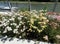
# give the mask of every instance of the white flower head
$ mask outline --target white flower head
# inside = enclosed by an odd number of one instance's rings
[[[14,21],[14,20],[13,16],[10,20],[9,18],[10,21]]]
[[[16,28],[19,28],[19,25],[17,25]]]
[[[8,32],[6,31],[6,30],[2,32],[4,33]]]
[[[18,37],[21,38],[21,36]]]
[[[13,16],[11,19],[14,21],[14,20]]]
[[[22,32],[23,32],[22,28],[21,31]]]
[[[22,18],[24,16],[21,15],[20,17]]]
[[[13,23],[9,24],[12,25],[13,25]]]
[[[24,27],[23,25],[23,32],[26,28],[25,25]]]
[[[23,23],[21,20],[20,23]]]
[[[6,36],[3,38],[7,38],[7,34]]]
[[[23,18],[19,17],[18,16],[18,20],[21,20]]]
[[[13,29],[10,27],[8,25],[5,29],[9,31],[11,31]]]
[[[3,33],[7,33],[7,29],[6,28],[3,32]]]
[[[2,24],[5,26],[7,26],[7,24],[5,23]]]
[[[7,20],[8,19],[3,19],[3,22],[6,22]]]
[[[15,23],[13,23],[11,24],[17,26],[17,24]]]
[[[13,32],[14,33],[18,33],[18,29],[14,29]]]
[[[7,22],[9,23],[9,19]]]
[[[19,23],[19,26],[21,26],[21,23]]]

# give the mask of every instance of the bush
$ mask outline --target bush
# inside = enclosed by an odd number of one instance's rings
[[[10,16],[11,15],[0,15],[0,19],[1,17],[0,22],[0,35],[5,36],[12,37],[16,37],[20,38],[18,37],[25,38],[26,38],[26,35],[27,37],[30,33],[34,33],[34,35],[36,31],[37,33],[36,34],[38,33],[39,34],[43,31],[45,27],[47,27],[46,23],[47,25],[48,21],[48,20],[45,16],[45,12],[44,14],[42,9],[42,11],[38,11],[32,10],[34,11],[23,11],[25,12],[21,11],[20,10],[19,14],[15,14]],[[37,35],[35,35],[35,36],[36,36]],[[32,37],[33,37],[33,36],[32,35]]]
[[[22,39],[29,39],[43,41],[52,42],[52,43],[57,41],[56,36],[56,35],[60,35],[60,27],[59,29],[60,25],[59,26],[60,23],[60,22],[59,22],[55,19],[51,19],[47,17],[47,13],[46,10],[41,10],[39,11],[34,10],[30,11],[19,11],[16,15],[15,13],[12,15],[0,15],[0,36],[7,36],[7,38],[11,38],[9,37],[13,38],[14,37]]]

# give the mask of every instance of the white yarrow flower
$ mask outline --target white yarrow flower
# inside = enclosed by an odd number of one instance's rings
[[[18,33],[18,29],[14,29],[13,33]]]
[[[16,28],[19,28],[19,25],[17,25]]]
[[[21,17],[18,17],[18,20],[21,20]]]
[[[12,23],[9,25],[14,25]]]
[[[10,18],[13,20],[14,22],[14,18]]]
[[[6,30],[11,31],[12,29],[12,28],[8,26],[7,25]]]
[[[21,36],[18,37],[21,38]]]
[[[14,21],[14,18],[12,18],[8,20],[13,21]]]
[[[23,31],[26,29],[24,25],[23,27]]]
[[[22,32],[23,32],[22,28],[21,31]]]
[[[15,23],[13,23],[11,24],[17,26],[17,24]]]
[[[9,19],[7,22],[9,23]]]
[[[7,24],[5,23],[2,24],[5,26],[7,26]]]
[[[7,32],[6,28],[3,32],[3,33],[7,33]]]
[[[20,23],[23,23],[21,20]]]
[[[19,16],[22,18],[24,16]]]

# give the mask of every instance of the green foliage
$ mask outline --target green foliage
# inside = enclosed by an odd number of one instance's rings
[[[22,12],[27,11],[30,9],[26,8],[20,8],[20,11],[24,11]]]

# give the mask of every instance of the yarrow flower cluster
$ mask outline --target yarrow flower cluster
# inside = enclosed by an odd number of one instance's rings
[[[43,31],[45,27],[46,29],[47,25],[47,23],[50,21],[46,18],[48,17],[45,17],[46,13],[44,12],[42,11],[44,10],[39,11],[33,10],[31,11],[25,11],[23,12],[21,11],[16,14],[12,15],[0,15],[0,33],[2,33],[2,35],[6,35],[10,37],[20,37],[20,39],[22,35],[22,37],[26,36],[27,32],[36,32],[37,31],[39,33]]]

